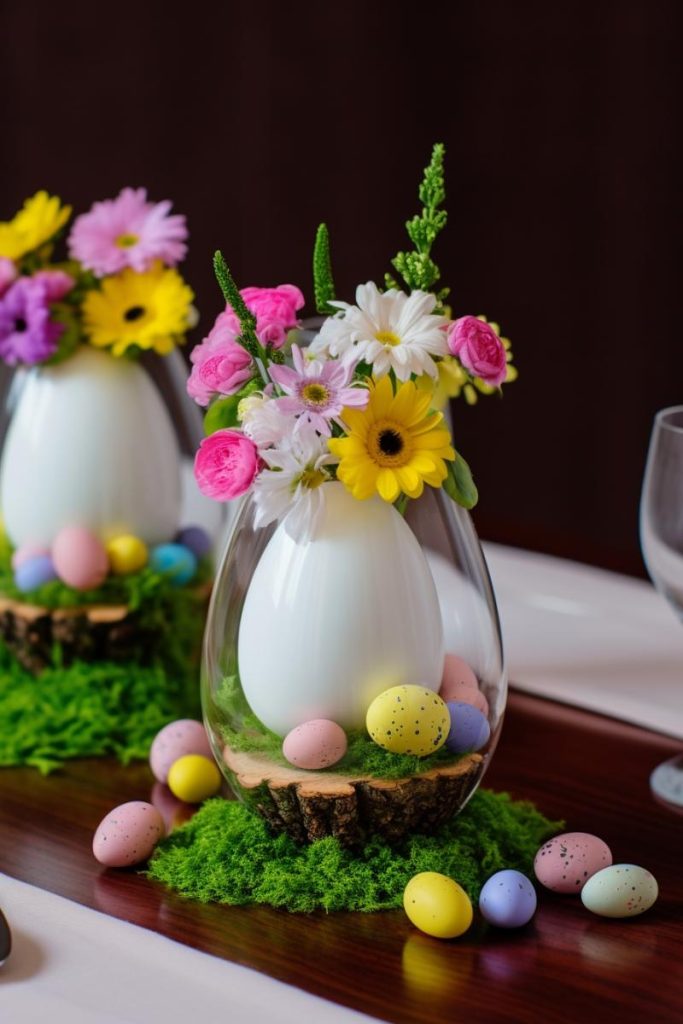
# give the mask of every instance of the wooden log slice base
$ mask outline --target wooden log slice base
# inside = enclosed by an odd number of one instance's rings
[[[154,637],[147,637],[140,626],[137,613],[133,612],[125,605],[95,605],[72,608],[49,609],[0,597],[0,636],[23,667],[36,674],[53,665],[55,644],[60,646],[62,664],[68,664],[75,659],[123,661],[135,655],[143,645],[154,641]]]
[[[237,792],[264,817],[274,832],[285,832],[298,843],[312,842],[333,835],[346,847],[363,843],[374,832],[390,842],[397,842],[411,832],[432,833],[455,814],[473,790],[485,767],[486,756],[475,753],[464,756],[452,763],[403,779],[384,779],[367,776],[350,776],[339,773],[307,771],[278,764],[262,754],[236,752],[227,745],[224,749],[224,760]]]

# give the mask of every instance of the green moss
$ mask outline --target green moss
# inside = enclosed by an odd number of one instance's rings
[[[23,669],[4,645],[0,644],[0,766],[30,765],[47,774],[68,758],[114,755],[125,763],[134,758],[146,758],[153,738],[162,726],[178,717],[197,716],[199,712],[198,687],[187,666],[184,674],[170,674],[161,664],[145,667],[129,663],[100,662],[94,663],[77,662],[66,668],[47,669],[37,677]]]
[[[461,755],[455,755],[444,747],[434,754],[426,757],[390,753],[373,742],[364,730],[347,730],[348,749],[344,758],[327,771],[353,775],[392,779],[408,777],[435,767],[455,763],[461,759]],[[251,711],[245,699],[236,676],[230,676],[225,678],[215,699],[224,723],[221,731],[224,739],[234,751],[260,753],[265,755],[278,764],[287,764],[282,755],[282,739],[267,729]]]
[[[216,799],[207,802],[188,824],[173,832],[158,848],[147,870],[150,877],[171,887],[189,899],[235,905],[265,904],[295,912],[352,910],[367,912],[401,907],[404,885],[419,871],[437,871],[456,879],[475,901],[484,881],[497,870],[511,867],[530,875],[534,854],[545,839],[562,828],[562,823],[549,821],[529,803],[511,801],[507,795],[479,789],[462,813],[433,836],[414,835],[395,847],[374,836],[360,852],[343,849],[336,839],[328,838],[307,846],[297,846],[287,835],[272,836],[262,819],[237,802]]]

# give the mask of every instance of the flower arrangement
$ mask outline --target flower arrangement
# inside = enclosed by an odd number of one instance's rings
[[[494,394],[517,377],[509,342],[485,316],[451,316],[447,288],[436,289],[441,274],[431,255],[433,243],[446,223],[442,144],[436,144],[419,189],[422,210],[405,225],[414,249],[400,253],[391,261],[396,277],[387,273],[383,288],[370,281],[357,287],[354,305],[336,298],[331,267],[328,230],[323,223],[318,230],[313,260],[316,308],[325,318],[310,346],[298,345],[299,312],[305,304],[301,291],[293,285],[238,290],[220,252],[215,256],[215,271],[227,303],[207,337],[193,352],[188,392],[206,411],[206,435],[196,455],[195,474],[202,493],[223,502],[251,492],[257,507],[256,522],[260,527],[284,518],[293,537],[314,531],[324,484],[338,479],[361,502],[374,494],[404,510],[407,500],[420,497],[425,486],[443,487],[456,502],[471,509],[478,495],[466,462],[455,449],[442,410],[448,398],[460,395],[471,405],[479,394]]]
[[[113,356],[131,356],[148,349],[165,356],[179,343],[196,318],[192,305],[193,293],[175,268],[185,255],[187,231],[184,215],[170,214],[170,202],[150,203],[145,189],[124,188],[117,198],[95,203],[90,211],[76,218],[67,239],[68,259],[55,260],[55,247],[73,211],[58,198],[41,190],[28,200],[10,222],[0,223],[0,357],[10,366],[60,363],[84,343],[109,351]]]

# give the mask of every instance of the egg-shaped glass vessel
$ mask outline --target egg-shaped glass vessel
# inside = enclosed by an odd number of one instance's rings
[[[304,842],[332,834],[351,844],[377,832],[394,841],[411,832],[432,830],[463,808],[483,777],[498,740],[506,701],[506,679],[498,615],[487,568],[470,516],[443,491],[429,487],[402,511],[378,497],[357,501],[339,481],[321,485],[321,510],[315,525],[304,534],[290,526],[290,519],[257,529],[253,499],[247,496],[234,520],[215,583],[205,633],[202,672],[202,697],[205,721],[219,765],[236,794],[265,816],[273,828]],[[325,762],[325,724],[331,722],[345,731],[348,747],[342,759]],[[423,695],[408,726],[391,708],[382,722],[386,701],[418,696]],[[305,768],[307,754],[291,756],[297,744],[317,742],[323,746],[314,770]],[[447,743],[433,717],[445,711],[450,717]]]

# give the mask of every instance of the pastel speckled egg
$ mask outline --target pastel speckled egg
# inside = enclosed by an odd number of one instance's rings
[[[222,777],[214,760],[197,754],[188,754],[180,758],[173,763],[168,774],[168,787],[177,798],[187,803],[200,803],[219,792]]]
[[[313,770],[326,768],[338,762],[347,751],[347,738],[343,729],[336,723],[327,719],[315,719],[301,724],[289,732],[283,741],[282,750],[284,757],[292,764],[300,768]]]
[[[31,558],[42,556],[49,555],[49,550],[43,545],[29,543],[25,543],[17,548],[13,553],[11,559],[11,567],[15,570],[24,562]]]
[[[472,904],[467,894],[458,883],[445,875],[434,872],[423,872],[414,876],[405,887],[403,901],[404,909],[410,921],[423,932],[434,937],[448,939],[455,938],[465,933],[470,926],[473,918]]]
[[[547,888],[556,893],[579,893],[590,877],[602,869],[612,864],[612,855],[608,846],[596,836],[580,832],[560,834],[543,845],[537,853],[534,862],[534,869],[537,879]]]
[[[460,656],[453,654],[446,654],[445,659],[441,686],[439,693],[445,702],[462,699],[457,695],[465,688],[477,691],[479,687],[477,678],[471,667]]]
[[[89,590],[98,587],[105,579],[109,570],[109,563],[105,547],[93,532],[83,527],[73,526],[62,529],[55,538],[52,549],[52,557],[58,576],[68,585],[79,590]]]
[[[100,863],[108,867],[127,867],[146,860],[164,834],[164,824],[161,814],[152,804],[142,801],[131,801],[115,808],[106,815],[98,826],[93,839],[93,854]]]
[[[150,767],[156,779],[163,784],[167,782],[169,769],[175,761],[188,754],[199,754],[211,760],[212,754],[208,735],[202,723],[191,719],[181,719],[168,724],[158,733],[152,743],[150,751]]]
[[[463,682],[451,685],[448,689],[448,701],[456,701],[470,704],[478,709],[484,716],[488,718],[489,712],[489,705],[487,700],[483,693],[478,689],[470,687],[467,683]],[[440,694],[444,700],[443,693],[443,689]]]
[[[390,688],[374,699],[367,712],[366,725],[369,735],[378,745],[391,752],[424,756],[435,752],[445,743],[450,727],[450,717],[445,702],[431,690],[415,685],[404,685]]]
[[[182,545],[189,549],[195,556],[198,560],[206,556],[211,552],[213,545],[211,537],[202,527],[194,525],[183,528],[180,530],[175,539],[177,543]]]
[[[27,558],[18,565],[14,573],[14,581],[17,588],[23,592],[29,592],[41,586],[58,578],[52,559],[48,553]]]
[[[147,564],[149,556],[147,545],[139,538],[130,534],[124,534],[112,538],[107,544],[106,548],[110,563],[112,572],[117,575],[128,575],[139,571]]]
[[[479,750],[488,742],[491,733],[490,726],[486,717],[479,709],[468,703],[455,701],[448,701],[447,706],[450,718],[450,728],[446,741],[447,748],[455,753],[462,753]]]
[[[191,550],[183,545],[174,543],[168,543],[157,546],[152,550],[150,558],[150,566],[157,572],[168,577],[173,585],[180,587],[189,583],[194,577],[197,571],[197,559]]]
[[[488,879],[482,888],[479,901],[479,909],[486,921],[499,927],[508,928],[522,927],[530,921],[536,911],[537,899],[535,890],[529,879],[518,870],[508,869],[496,873]]]
[[[620,918],[636,916],[645,912],[654,904],[658,896],[658,885],[653,875],[644,868],[630,864],[619,864],[606,867],[594,874],[585,884],[581,893],[582,902],[587,909],[598,915],[611,918]]]

